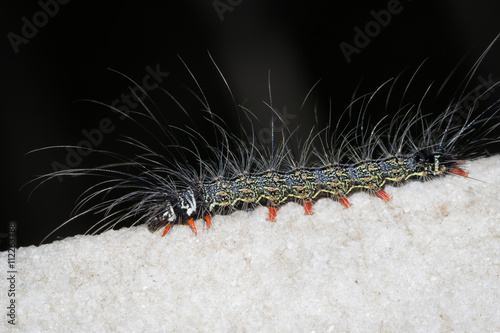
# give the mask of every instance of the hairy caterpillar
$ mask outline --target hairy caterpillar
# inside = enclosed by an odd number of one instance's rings
[[[279,207],[290,201],[301,202],[307,215],[313,213],[312,204],[320,198],[327,197],[338,201],[347,209],[350,205],[347,197],[355,191],[365,191],[387,201],[392,198],[383,190],[386,184],[400,185],[411,179],[427,180],[439,176],[453,174],[466,177],[468,173],[460,168],[461,161],[486,155],[486,147],[499,141],[498,126],[500,103],[497,99],[485,107],[478,102],[493,91],[497,83],[485,88],[470,106],[463,104],[470,81],[496,39],[481,56],[469,73],[467,79],[447,108],[432,119],[424,107],[425,95],[416,103],[400,103],[392,120],[387,123],[380,121],[370,127],[365,118],[375,100],[384,88],[391,90],[396,80],[388,81],[374,92],[357,98],[338,118],[356,119],[354,129],[342,126],[340,120],[301,138],[298,129],[271,130],[273,137],[270,146],[262,148],[257,141],[254,128],[240,137],[226,129],[222,120],[212,111],[208,101],[193,75],[208,122],[213,129],[218,142],[214,145],[190,128],[180,129],[168,124],[161,113],[157,114],[144,103],[145,114],[127,114],[115,108],[111,108],[134,121],[139,127],[151,134],[159,149],[155,149],[141,141],[128,137],[124,141],[129,147],[137,152],[129,157],[113,152],[90,149],[113,158],[114,162],[95,168],[79,168],[56,171],[43,177],[43,181],[62,176],[94,175],[106,178],[89,189],[75,209],[82,211],[64,224],[85,213],[101,213],[105,216],[96,224],[99,230],[110,228],[131,217],[138,223],[146,223],[151,232],[164,227],[164,236],[174,224],[187,223],[197,233],[194,219],[204,218],[209,229],[212,216],[261,205],[269,207],[269,221],[276,221]],[[186,136],[193,142],[191,147],[181,147],[175,133]],[[280,117],[270,98],[267,105],[275,117]],[[242,106],[237,110],[250,118],[254,114]],[[211,159],[202,157],[201,146],[211,154]],[[154,133],[149,125],[156,126],[161,133],[161,137]]]

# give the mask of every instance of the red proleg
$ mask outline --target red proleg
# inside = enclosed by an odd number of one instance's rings
[[[208,214],[204,216],[205,222],[206,220],[206,225],[207,229],[209,229],[211,224],[211,215],[208,215]]]
[[[163,231],[162,237],[166,235],[170,230],[171,226],[170,222],[169,225],[168,223],[165,227],[164,233]]]
[[[274,207],[270,206],[269,209],[269,217],[270,218],[266,219],[272,222],[275,222],[276,220],[276,215],[279,208],[280,207]]]
[[[353,205],[348,201],[347,197],[339,197],[338,199],[340,203],[345,207],[343,208],[348,208]]]
[[[454,168],[449,170],[449,171],[454,174],[466,177],[468,177],[469,173],[462,169],[458,167]]]
[[[312,210],[312,202],[305,202],[303,203],[305,211],[305,215],[312,215],[315,213]]]
[[[382,199],[387,202],[393,199],[389,195],[384,191],[386,190],[381,190],[379,191],[374,193],[376,196]]]

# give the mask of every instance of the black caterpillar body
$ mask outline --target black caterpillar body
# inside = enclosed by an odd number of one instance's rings
[[[277,208],[290,201],[299,201],[303,203],[307,214],[312,214],[310,204],[321,198],[326,197],[334,198],[340,201],[346,208],[350,206],[347,197],[350,193],[356,190],[366,190],[387,201],[391,199],[383,190],[386,183],[399,183],[415,177],[425,178],[450,173],[466,176],[466,172],[457,167],[457,159],[437,151],[422,151],[411,155],[390,157],[382,160],[370,161],[352,165],[333,165],[311,168],[299,168],[287,171],[268,170],[264,172],[241,174],[232,178],[221,177],[212,182],[195,184],[191,187],[166,198],[164,212],[158,216],[149,224],[149,228],[153,231],[162,226],[199,218],[205,216],[209,225],[211,215],[219,209],[224,207],[237,208],[250,204],[260,204],[270,207],[269,220],[275,221]]]

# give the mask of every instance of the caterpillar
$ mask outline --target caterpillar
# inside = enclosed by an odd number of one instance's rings
[[[135,154],[128,156],[109,151],[85,148],[112,158],[113,162],[97,167],[58,170],[36,179],[42,182],[59,177],[80,176],[96,176],[104,178],[86,191],[76,207],[77,214],[51,233],[83,214],[99,213],[104,215],[96,224],[97,231],[113,228],[120,222],[133,218],[134,224],[145,223],[151,232],[162,229],[164,237],[175,224],[188,224],[197,235],[195,220],[204,218],[207,230],[211,226],[212,216],[252,208],[258,205],[268,206],[268,220],[274,222],[279,219],[278,209],[289,202],[300,202],[306,215],[314,214],[313,205],[321,197],[338,201],[344,209],[351,206],[348,197],[354,192],[363,191],[389,202],[392,198],[385,190],[386,185],[399,186],[410,180],[426,181],[438,177],[450,175],[467,177],[468,173],[461,165],[464,160],[480,158],[488,154],[487,148],[500,140],[498,131],[500,100],[496,99],[485,107],[482,101],[491,96],[498,82],[486,87],[467,104],[465,100],[470,98],[467,89],[480,64],[498,38],[498,35],[476,62],[450,102],[434,119],[425,108],[431,86],[418,102],[403,103],[404,95],[391,120],[385,117],[373,125],[366,123],[367,115],[384,89],[388,89],[387,101],[398,79],[388,80],[374,91],[354,99],[337,120],[318,130],[311,130],[302,140],[299,127],[292,129],[286,127],[278,132],[273,126],[270,145],[262,147],[258,141],[255,128],[238,135],[229,132],[224,123],[212,110],[207,98],[195,77],[186,66],[199,91],[196,95],[202,106],[206,121],[213,130],[214,144],[188,126],[181,128],[168,124],[161,110],[154,111],[145,102],[141,103],[145,112],[124,112],[113,106],[108,107],[129,119],[151,136],[158,149],[132,137],[124,137],[123,142]],[[274,119],[281,115],[273,106],[270,87],[269,100],[266,104]],[[243,106],[237,105],[237,111],[250,119],[255,115]],[[178,133],[192,142],[189,147],[179,144]],[[182,112],[187,113],[182,104],[166,91]],[[124,76],[146,95],[145,91],[131,79]],[[347,118],[348,125],[343,125],[341,120]],[[214,62],[222,80],[226,81]],[[154,125],[161,136],[151,129]],[[409,88],[413,76],[405,90]]]

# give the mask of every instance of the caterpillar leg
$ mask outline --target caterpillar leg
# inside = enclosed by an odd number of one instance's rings
[[[159,215],[157,215],[156,219],[160,225],[161,225],[165,224],[165,228],[163,232],[162,237],[163,237],[169,232],[171,227],[171,223],[166,223],[164,219]],[[156,228],[155,229],[156,231]]]
[[[166,224],[164,232],[163,231],[162,237],[163,237],[169,232],[171,228],[171,224],[169,223],[167,224]]]
[[[191,227],[193,231],[195,234],[196,236],[197,234],[197,230],[195,225],[194,220],[195,219],[191,218],[187,221],[188,223]]]
[[[279,207],[277,207],[269,206],[269,217],[270,218],[266,219],[272,222],[276,222],[276,215],[279,209]]]
[[[347,197],[339,197],[338,199],[340,203],[344,206],[344,209],[349,207],[353,205],[348,201]]]
[[[456,167],[448,171],[454,174],[465,177],[468,177],[469,173],[462,169],[458,167]]]
[[[375,195],[380,198],[387,202],[393,199],[389,195],[384,191],[386,190],[381,190],[373,193],[375,194]]]
[[[312,215],[315,213],[312,210],[312,202],[304,202],[303,205],[305,210],[305,214],[303,215]]]
[[[206,225],[207,229],[209,229],[211,224],[211,215],[208,214],[204,216],[205,222],[206,220]]]
[[[197,235],[197,231],[193,218],[192,218],[187,221],[190,226],[195,234],[196,235]],[[170,230],[171,228],[171,224],[169,223],[167,224],[166,224],[162,237],[166,235]],[[207,224],[207,228],[210,224],[210,215],[205,216],[206,219],[208,217]]]

